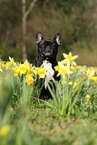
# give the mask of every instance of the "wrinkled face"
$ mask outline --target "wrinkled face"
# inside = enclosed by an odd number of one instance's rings
[[[55,36],[53,40],[46,40],[44,39],[42,34],[39,32],[38,32],[36,36],[36,42],[38,46],[38,54],[45,58],[47,58],[56,57],[58,50],[58,48],[61,42],[60,43],[61,39],[61,35],[59,33],[55,35]]]
[[[38,48],[38,50],[39,48],[38,53],[45,57],[51,57],[56,54],[57,54],[58,49],[58,45],[52,40],[41,40],[41,41],[38,46],[39,46]]]

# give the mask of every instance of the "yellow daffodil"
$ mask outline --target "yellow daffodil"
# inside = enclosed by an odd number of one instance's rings
[[[29,63],[27,59],[23,64],[16,64],[15,68],[14,66],[13,68],[14,72],[14,76],[16,76],[20,75],[21,77],[22,73],[24,75],[25,74],[29,75],[27,74],[35,74],[36,75],[39,68],[33,67],[32,68],[32,64]]]
[[[2,68],[4,67],[4,63],[6,63],[0,59],[0,68],[2,72]]]
[[[5,126],[1,128],[0,132],[0,136],[6,136],[8,133],[10,129],[10,125],[5,125]]]
[[[9,61],[6,62],[6,70],[10,68],[10,66],[13,66],[11,65],[15,66],[17,64],[15,63],[13,58],[9,57]]]
[[[71,64],[70,69],[75,72],[76,72],[76,67],[72,65]]]
[[[23,65],[25,64],[20,64],[20,75],[24,74],[29,70],[29,66]]]
[[[0,72],[2,72],[2,68],[0,66]]]
[[[26,82],[29,84],[33,84],[34,81],[32,75],[30,74],[26,76]]]
[[[44,65],[40,66],[37,70],[37,74],[41,77],[44,75],[48,75],[47,74],[43,66]]]
[[[33,68],[34,67],[29,67],[28,72],[27,70],[27,74],[32,74]]]
[[[12,62],[8,61],[6,62],[6,66],[8,66],[8,67],[12,65]]]
[[[72,53],[70,51],[68,55],[65,53],[63,53],[63,55],[65,59],[61,61],[63,64],[66,64],[70,66],[70,64],[76,66],[77,65],[75,61],[74,60],[78,58],[78,55],[72,56]]]
[[[13,68],[14,72],[14,76],[18,76],[20,73],[20,67],[19,66],[15,66],[17,67]]]
[[[16,65],[16,62],[15,64],[14,59],[9,56],[9,61],[14,65]]]
[[[78,83],[78,80],[76,80],[73,85],[74,88]],[[80,87],[80,86],[79,85],[79,87]]]
[[[60,66],[56,65],[58,66],[55,66],[55,70],[58,71],[60,70]]]
[[[66,81],[62,81],[62,85],[66,84]]]
[[[59,65],[55,66],[55,70],[58,71],[58,76],[62,74],[71,74],[72,72],[69,68],[69,67],[64,65],[62,62],[58,62],[58,64]]]
[[[95,71],[92,67],[92,70],[91,68],[87,70],[87,76],[90,78],[95,75]]]
[[[29,67],[30,65],[30,64],[27,59],[26,59],[24,63],[24,65]]]
[[[31,73],[31,64],[27,61],[29,60],[25,60],[24,64],[20,64],[20,75],[27,73]]]
[[[72,83],[71,81],[67,84],[72,85],[73,84],[73,89],[78,83],[78,81],[77,79],[74,83],[74,85],[73,82]],[[80,86],[79,85],[79,87],[80,87]]]
[[[97,81],[97,76],[93,77],[91,77],[92,80]]]
[[[90,99],[90,95],[88,93],[86,96],[87,99]]]

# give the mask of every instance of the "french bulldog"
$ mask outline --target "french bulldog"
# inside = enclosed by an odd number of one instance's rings
[[[36,33],[36,43],[38,46],[38,54],[35,60],[34,61],[33,65],[37,66],[35,67],[40,67],[42,64],[44,67],[46,71],[47,69],[47,74],[45,82],[44,79],[44,74],[41,78],[40,88],[41,87],[43,82],[44,84],[44,85],[41,91],[40,96],[39,98],[42,99],[47,99],[52,98],[52,97],[47,87],[47,83],[52,79],[52,76],[55,80],[59,81],[60,80],[60,76],[58,77],[57,78],[57,73],[58,73],[54,68],[57,64],[56,55],[57,57],[58,49],[59,45],[60,47],[61,41],[61,34],[59,33],[56,34],[52,40],[47,39],[45,40],[41,32],[37,32],[39,33]]]

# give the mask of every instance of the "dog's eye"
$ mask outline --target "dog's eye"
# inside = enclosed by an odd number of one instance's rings
[[[53,45],[52,41],[50,44],[51,45]]]
[[[52,46],[55,47],[55,43],[53,43]]]
[[[41,44],[40,47],[42,47],[42,48],[46,46],[43,44]]]

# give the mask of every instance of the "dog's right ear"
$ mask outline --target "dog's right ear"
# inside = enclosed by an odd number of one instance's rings
[[[42,33],[41,32],[37,32],[36,35],[36,41],[37,45],[43,38],[44,40]]]
[[[62,34],[58,33],[54,36],[54,39],[59,46],[61,43],[61,35]]]

